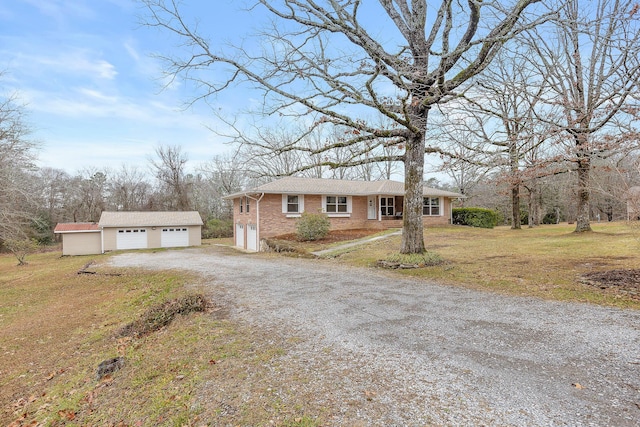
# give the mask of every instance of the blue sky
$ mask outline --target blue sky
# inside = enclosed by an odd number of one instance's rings
[[[150,55],[157,52],[166,53],[171,44],[167,37],[149,28],[140,25],[141,6],[132,0],[6,0],[0,3],[0,69],[6,72],[0,79],[0,94],[17,93],[21,102],[25,103],[33,138],[41,143],[38,165],[64,169],[72,173],[84,168],[119,168],[122,163],[147,168],[149,158],[157,145],[180,145],[189,156],[191,167],[232,149],[205,126],[220,127],[206,106],[200,104],[184,111],[184,102],[190,96],[179,83],[162,92],[162,64]],[[205,12],[215,4],[217,12],[228,17],[216,30],[228,34],[240,30],[234,21],[239,6],[229,0],[190,0],[188,5],[199,12]]]

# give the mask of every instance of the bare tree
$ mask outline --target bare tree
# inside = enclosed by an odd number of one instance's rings
[[[532,30],[531,46],[537,53],[530,63],[539,70],[549,89],[541,95],[549,110],[541,118],[565,133],[571,149],[566,158],[574,164],[577,172],[577,203],[576,232],[590,231],[590,174],[594,157],[614,152],[632,139],[628,135],[633,132],[628,126],[635,110],[633,96],[638,93],[640,81],[640,27],[638,19],[639,6],[635,0],[600,0],[596,2],[581,2],[577,0],[569,0],[559,8],[559,19],[553,22],[553,29],[548,26],[539,30]],[[545,37],[540,36],[541,31],[545,31]]]
[[[152,191],[152,185],[147,181],[147,177],[141,170],[134,166],[122,165],[120,169],[110,174],[111,177],[108,182],[109,204],[111,209],[125,211],[144,210],[148,209],[149,201]]]
[[[318,127],[330,124],[348,127],[353,130],[351,138],[310,151],[315,154],[368,141],[384,146],[404,145],[404,153],[386,158],[404,163],[405,177],[404,217],[401,253],[419,253],[425,250],[422,220],[424,153],[440,151],[439,147],[425,144],[430,109],[453,99],[469,80],[484,70],[505,42],[517,32],[526,9],[538,0],[519,0],[511,2],[445,1],[433,5],[425,0],[380,0],[377,4],[355,0],[258,0],[251,13],[268,12],[274,25],[260,35],[265,44],[258,55],[239,47],[221,52],[197,31],[200,26],[187,22],[174,0],[142,0],[149,12],[148,24],[176,35],[185,49],[186,57],[167,57],[167,74],[190,81],[202,90],[196,99],[209,99],[222,91],[243,82],[264,91],[262,114],[278,113],[298,117],[317,114],[321,117],[310,126]],[[380,113],[395,124],[392,128],[380,128],[358,118]],[[208,79],[201,70],[214,71],[215,76],[227,76],[220,80]],[[381,22],[384,29],[385,39],[379,38]],[[369,163],[379,162],[379,158],[368,158]],[[293,145],[285,149],[294,150],[300,148]],[[371,15],[384,20],[372,20]]]
[[[196,193],[196,199],[201,201],[197,209],[201,214],[203,218],[227,219],[232,217],[232,203],[221,198],[225,196],[242,190],[250,178],[243,165],[236,156],[226,154],[217,156],[199,167],[197,184],[194,193]]]
[[[37,204],[32,194],[33,177],[36,143],[29,139],[30,129],[26,122],[24,107],[18,103],[15,96],[9,96],[0,99],[0,184],[0,237],[0,241],[19,241],[27,238],[29,225],[37,216]]]
[[[549,130],[549,126],[537,118],[537,109],[541,93],[545,90],[544,83],[538,73],[524,60],[528,52],[518,48],[511,50],[503,50],[483,75],[476,79],[476,86],[465,95],[466,102],[456,103],[445,112],[457,118],[444,121],[440,129],[440,138],[448,138],[455,145],[449,150],[457,155],[455,159],[448,161],[447,165],[453,163],[460,165],[472,163],[464,168],[473,170],[472,166],[485,172],[500,171],[499,177],[510,187],[511,207],[510,219],[513,229],[521,229],[521,188],[526,182],[533,195],[535,179],[548,173],[547,165],[551,160],[541,155],[543,145],[550,140],[553,135]],[[528,215],[530,219],[537,216]],[[530,197],[530,201],[536,200]]]
[[[73,222],[96,222],[100,219],[101,214],[106,208],[107,184],[107,177],[106,172],[95,168],[86,168],[80,171],[68,181],[68,191],[65,195],[64,204],[65,218]]]
[[[150,159],[150,163],[157,180],[160,184],[161,193],[166,197],[167,204],[164,208],[182,211],[191,210],[190,193],[190,184],[187,178],[185,166],[189,159],[179,146],[159,146],[155,149],[156,159]]]

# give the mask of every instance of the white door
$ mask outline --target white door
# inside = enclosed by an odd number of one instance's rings
[[[258,250],[257,243],[257,225],[255,224],[249,224],[247,227],[247,249],[249,250],[256,251]]]
[[[163,228],[161,234],[161,247],[182,247],[189,246],[189,233],[187,228],[181,227],[169,227],[167,228]]]
[[[147,248],[147,234],[146,229],[119,229],[117,233],[116,243],[116,247],[118,250],[129,249],[142,249]]]
[[[376,197],[374,196],[369,196],[368,199],[368,219],[371,220],[375,220],[376,218],[377,209],[376,202]]]
[[[242,224],[237,224],[236,227],[236,240],[235,244],[236,246],[244,248],[245,247],[244,242],[244,225]]]

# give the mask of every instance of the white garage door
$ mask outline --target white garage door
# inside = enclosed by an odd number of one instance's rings
[[[247,227],[247,249],[249,250],[256,251],[258,250],[257,245],[257,226],[254,224],[249,224]]]
[[[180,247],[189,246],[189,234],[187,228],[177,227],[172,228],[163,228],[161,234],[161,247]]]
[[[119,229],[117,233],[116,248],[120,250],[125,249],[140,249],[147,248],[147,234],[146,229]]]
[[[244,248],[244,225],[242,224],[237,224],[236,227],[236,246]]]

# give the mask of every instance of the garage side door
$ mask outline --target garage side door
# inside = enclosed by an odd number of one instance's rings
[[[161,247],[180,247],[189,246],[189,234],[187,228],[177,227],[172,228],[163,228],[161,234]]]
[[[116,241],[116,247],[118,250],[129,249],[142,249],[147,248],[147,233],[146,229],[137,229],[118,229]]]
[[[242,224],[236,224],[236,240],[235,244],[236,246],[244,248],[244,225]]]
[[[258,250],[257,245],[257,225],[255,224],[249,224],[247,227],[247,249],[249,250],[256,251]]]

